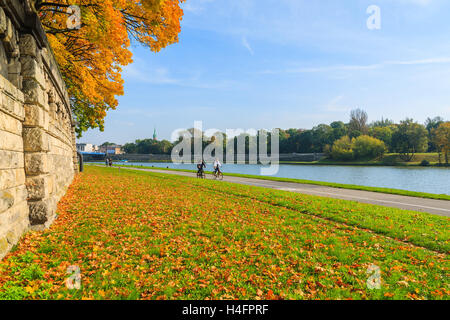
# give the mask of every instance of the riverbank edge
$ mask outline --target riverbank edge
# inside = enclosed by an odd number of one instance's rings
[[[450,168],[445,165],[441,165],[438,163],[431,163],[428,165],[422,165],[419,163],[399,163],[391,164],[379,162],[335,162],[327,160],[328,161],[306,162],[284,161],[279,161],[280,164],[295,165],[299,165],[322,166],[365,166],[388,167],[420,167],[424,168],[428,167],[445,168]]]
[[[450,195],[440,194],[435,194],[396,189],[362,186],[356,185],[336,183],[287,178],[251,175],[232,173],[224,173],[224,176],[229,176],[262,180],[286,182],[315,185],[345,189],[368,191],[380,193],[400,195],[414,197],[450,201]],[[119,165],[115,164],[114,167],[122,167],[129,168],[157,170],[196,173],[196,170],[163,168],[145,166]],[[210,174],[213,172],[205,172]]]

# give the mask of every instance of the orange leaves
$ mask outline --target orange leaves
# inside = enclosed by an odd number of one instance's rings
[[[408,246],[388,238],[341,224],[311,216],[243,196],[243,192],[257,194],[258,190],[244,187],[156,174],[135,173],[121,170],[87,167],[85,172],[77,177],[58,207],[59,217],[48,231],[27,234],[14,252],[0,262],[0,298],[4,293],[7,282],[19,283],[26,299],[44,297],[62,299],[260,299],[418,299],[425,298],[443,299],[449,295],[443,275],[447,272],[448,258],[417,247]],[[82,288],[79,293],[66,289],[67,268],[74,265],[80,267]],[[367,267],[372,264],[380,265],[382,285],[380,291],[367,289]],[[36,280],[21,279],[21,271],[29,264],[37,265],[45,275]],[[204,192],[213,187],[220,192]]]
[[[102,127],[107,110],[116,108],[118,104],[116,96],[123,95],[123,80],[121,76],[122,68],[132,62],[132,54],[129,48],[132,38],[149,47],[152,51],[157,52],[163,48],[178,41],[178,35],[181,30],[180,25],[183,12],[179,4],[184,0],[99,0],[81,1],[55,0],[51,2],[45,2],[39,7],[41,20],[48,34],[49,42],[53,50],[67,86],[73,105],[75,115],[78,121],[78,135],[89,128]],[[81,10],[81,29],[67,29],[67,14],[58,4],[74,4],[79,6]]]

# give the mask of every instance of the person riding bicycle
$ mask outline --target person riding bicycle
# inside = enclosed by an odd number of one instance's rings
[[[217,157],[216,159],[213,166],[214,166],[214,172],[215,174],[220,173],[221,173],[220,167],[222,166],[222,165]]]
[[[203,174],[204,170],[202,169],[206,168],[206,165],[203,159],[202,161],[197,164],[197,168],[198,170],[197,174],[199,175]]]

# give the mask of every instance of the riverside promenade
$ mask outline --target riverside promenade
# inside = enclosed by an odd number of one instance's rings
[[[261,187],[279,190],[319,196],[345,200],[355,201],[363,203],[414,211],[425,212],[442,216],[450,217],[450,201],[445,200],[427,199],[423,198],[406,196],[366,191],[336,188],[323,186],[295,183],[237,177],[229,176],[225,176],[224,181],[232,183]],[[191,177],[196,177],[195,173],[175,171],[141,168],[132,168],[128,167],[122,169],[145,171],[184,176]]]

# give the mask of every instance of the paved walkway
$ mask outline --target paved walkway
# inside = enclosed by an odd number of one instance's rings
[[[236,177],[229,176],[225,176],[224,181],[245,185],[256,186],[299,193],[353,201],[403,209],[422,212],[426,212],[438,215],[450,217],[450,201],[442,200],[429,199],[414,197],[357,190],[345,189],[314,185],[266,180]],[[196,173],[150,169],[124,168],[130,169],[192,177],[196,177]],[[210,174],[206,176],[209,178]]]

